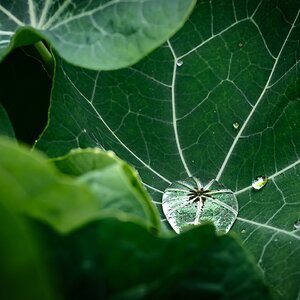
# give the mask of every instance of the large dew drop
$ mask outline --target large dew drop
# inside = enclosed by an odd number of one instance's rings
[[[215,225],[217,232],[227,233],[231,228],[236,219],[238,212],[238,204],[235,196],[232,191],[226,188],[215,180],[210,181],[207,185],[203,186],[200,181],[200,180],[194,177],[191,177],[185,180],[173,182],[164,192],[162,200],[162,207],[165,215],[168,221],[177,234],[184,230],[187,226],[198,225],[207,222],[211,222]]]

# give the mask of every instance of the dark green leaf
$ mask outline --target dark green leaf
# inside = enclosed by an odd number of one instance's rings
[[[23,45],[36,42],[41,36],[51,42],[54,48],[68,61],[74,64],[93,69],[116,69],[133,64],[165,41],[181,27],[193,8],[196,0],[94,0],[90,1],[74,0],[27,0],[6,0],[0,3],[0,58],[5,56],[14,46]]]
[[[92,223],[68,236],[54,238],[48,248],[52,255],[52,259],[60,266],[59,272],[65,280],[65,291],[66,299],[83,299],[87,297],[91,299],[214,299],[250,299],[270,299],[268,291],[262,282],[260,274],[239,244],[230,236],[217,237],[214,233],[213,227],[208,225],[188,231],[179,236],[158,237],[153,235],[143,228],[133,223],[106,218]]]
[[[15,137],[14,131],[9,118],[6,111],[5,110],[1,104],[0,105],[0,135],[4,135],[6,136],[14,139]]]
[[[118,156],[135,166],[156,203],[160,202],[163,191],[173,181],[194,175],[205,183],[210,179],[216,179],[235,192],[240,206],[239,215],[233,229],[244,241],[244,246],[252,252],[267,281],[276,291],[277,299],[295,299],[299,296],[300,230],[294,230],[294,223],[300,218],[299,187],[300,180],[299,139],[300,134],[299,69],[300,4],[299,0],[266,0],[240,1],[214,0],[200,2],[190,19],[179,33],[168,43],[137,65],[122,71],[104,73],[92,72],[75,68],[59,61],[53,93],[50,124],[38,146],[52,156],[60,155],[75,147],[101,146],[115,151]],[[267,175],[271,180],[261,191],[252,191],[251,182],[257,175]]]

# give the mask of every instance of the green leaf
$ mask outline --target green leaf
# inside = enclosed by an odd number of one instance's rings
[[[202,226],[186,232],[179,236],[155,236],[142,227],[130,222],[121,222],[114,218],[108,218],[94,222],[70,235],[62,237],[52,235],[48,248],[53,260],[61,267],[58,271],[66,281],[64,294],[68,295],[68,299],[83,299],[87,294],[92,299],[230,299],[270,299],[268,289],[264,286],[260,273],[243,249],[232,237],[228,236],[217,237],[211,225]]]
[[[205,183],[214,178],[235,192],[239,203],[239,215],[232,230],[244,241],[244,245],[255,257],[258,265],[264,273],[266,281],[275,289],[277,299],[295,299],[299,296],[300,230],[294,230],[294,224],[300,217],[300,181],[299,138],[300,134],[299,67],[300,2],[295,0],[234,1],[222,1],[199,2],[190,19],[174,38],[137,65],[122,71],[99,73],[78,69],[59,61],[54,86],[49,127],[37,145],[51,156],[61,155],[71,148],[97,145],[114,151],[120,157],[135,166],[155,202],[159,205],[163,191],[172,181],[185,178],[191,175],[198,177]],[[251,182],[257,175],[267,175],[271,180],[261,191],[252,191]]]
[[[15,134],[9,118],[6,111],[5,110],[1,104],[0,105],[0,135],[4,135],[11,138],[15,139]]]
[[[0,186],[5,187],[0,189],[0,194],[1,202],[10,207],[13,211],[33,217],[47,223],[60,232],[65,233],[86,223],[98,216],[99,206],[96,198],[86,185],[76,182],[61,174],[39,153],[31,153],[26,149],[4,139],[0,139]]]
[[[1,245],[0,250],[0,278],[1,284],[0,295],[0,299],[37,300],[43,299],[47,300],[56,299],[62,299],[54,292],[54,287],[49,275],[49,271],[46,267],[42,249],[37,243],[32,233],[23,221],[5,207],[2,202],[2,198],[0,198],[0,241]]]
[[[156,208],[141,183],[137,172],[123,161],[119,159],[111,152],[106,152],[99,149],[87,149],[83,150],[80,149],[72,151],[65,156],[53,160],[57,167],[64,173],[75,176],[79,176],[77,182],[86,183],[95,194],[99,204],[101,216],[117,216],[131,220],[135,219],[139,223],[144,224],[156,230],[160,229],[160,219]]]
[[[86,1],[78,0],[68,0],[64,1],[56,0],[19,0],[17,1],[5,1],[0,4],[0,58],[5,56],[13,47],[34,43],[43,38],[49,41],[62,57],[71,63],[88,68],[105,70],[121,68],[133,64],[164,42],[182,26],[195,4],[196,0],[99,0]]]

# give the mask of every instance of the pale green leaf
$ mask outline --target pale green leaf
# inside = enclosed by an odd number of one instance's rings
[[[91,69],[116,69],[133,64],[164,42],[181,27],[193,8],[196,0],[85,0],[12,0],[5,0],[0,2],[0,58],[5,56],[13,47],[33,43],[42,38],[48,40],[61,56],[71,63]]]
[[[0,139],[0,187],[1,185],[0,194],[1,202],[17,213],[28,215],[47,223],[60,232],[65,233],[83,225],[93,219],[99,217],[99,211],[97,199],[85,184],[75,182],[69,178],[61,174],[39,153],[31,153],[26,149],[4,139]]]
[[[77,182],[81,182],[87,184],[94,193],[98,201],[99,208],[101,212],[101,217],[108,216],[117,216],[123,219],[135,220],[141,224],[145,224],[152,229],[159,230],[160,226],[160,220],[158,212],[151,199],[139,180],[139,177],[136,171],[123,161],[117,158],[113,153],[103,151],[99,149],[79,149],[72,151],[65,156],[53,160],[57,167],[63,172],[70,175],[78,176]]]

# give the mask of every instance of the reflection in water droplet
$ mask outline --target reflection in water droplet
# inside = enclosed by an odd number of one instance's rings
[[[297,220],[294,224],[294,229],[296,230],[300,229],[300,220]]]
[[[215,180],[211,180],[207,185],[203,186],[200,181],[200,180],[194,177],[190,177],[185,180],[173,182],[164,192],[162,200],[162,207],[168,221],[174,230],[179,233],[185,229],[186,226],[197,225],[207,222],[212,222],[215,226],[217,231],[220,232],[227,233],[230,229],[235,221],[238,213],[238,204],[235,196],[232,191],[227,189]]]
[[[183,65],[183,61],[181,60],[177,60],[176,64],[178,65],[176,66],[180,66],[179,67]]]
[[[240,125],[238,122],[234,122],[233,125],[234,128],[237,129],[241,126]]]
[[[269,179],[268,178],[267,176],[257,176],[253,182],[252,181],[252,186],[255,190],[259,190],[263,188],[267,183]]]
[[[246,233],[246,231],[247,230],[243,229],[241,231],[242,234]]]

